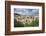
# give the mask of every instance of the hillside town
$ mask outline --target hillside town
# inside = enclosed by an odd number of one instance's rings
[[[33,16],[21,15],[15,15],[14,18],[15,19],[18,21],[23,23],[23,24],[27,23],[30,24],[34,19],[34,22],[37,18],[38,20],[38,16]]]

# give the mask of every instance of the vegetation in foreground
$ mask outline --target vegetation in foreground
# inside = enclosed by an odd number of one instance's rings
[[[34,22],[34,19],[29,25],[28,23],[22,24],[24,23],[17,21],[15,18],[14,20],[14,27],[34,27],[39,26],[39,20],[37,18]]]
[[[15,19],[14,20],[14,27],[34,27],[39,26],[39,20],[37,18],[34,22],[34,20],[29,24],[27,23],[23,24],[22,22],[18,21]]]

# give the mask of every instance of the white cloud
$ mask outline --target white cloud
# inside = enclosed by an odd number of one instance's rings
[[[37,13],[39,11],[36,9],[32,9],[32,12],[31,10],[30,12],[31,8],[30,10],[28,9],[29,10],[25,9],[16,9],[15,13],[17,13],[23,15],[31,15]]]
[[[39,11],[35,9],[31,11],[34,12],[34,13]]]

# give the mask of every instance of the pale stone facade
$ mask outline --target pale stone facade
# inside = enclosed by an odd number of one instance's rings
[[[20,16],[16,15],[15,17],[14,15],[14,19],[16,19],[18,21],[22,22],[23,24],[28,23],[29,24],[34,20],[35,22],[36,17],[32,16]]]

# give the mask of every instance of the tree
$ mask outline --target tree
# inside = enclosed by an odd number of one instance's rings
[[[14,27],[24,27],[24,24],[23,23],[18,21],[15,19],[14,20]]]
[[[29,25],[33,27],[35,26],[39,26],[39,20],[37,18],[34,22],[34,19],[31,24]]]

